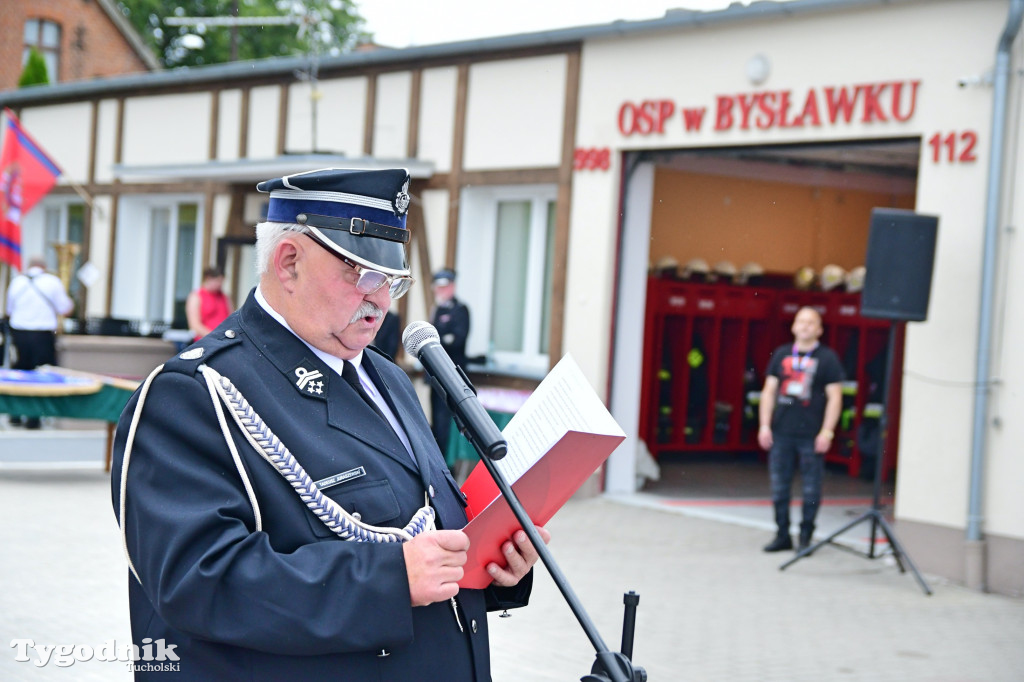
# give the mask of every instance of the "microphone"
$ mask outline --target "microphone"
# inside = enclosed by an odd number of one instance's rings
[[[440,337],[435,327],[423,320],[407,325],[402,337],[403,347],[408,354],[418,359],[436,387],[445,395],[447,404],[453,415],[460,430],[480,452],[492,460],[500,460],[507,452],[507,444],[497,427],[477,398],[475,391],[461,367],[456,366],[440,343]]]

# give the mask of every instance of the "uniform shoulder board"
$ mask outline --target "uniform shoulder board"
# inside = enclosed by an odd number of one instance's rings
[[[200,365],[205,363],[213,356],[224,349],[237,344],[241,342],[241,333],[232,329],[222,330],[218,329],[198,341],[184,350],[179,352],[165,363],[165,371],[177,371],[189,374],[195,373]]]

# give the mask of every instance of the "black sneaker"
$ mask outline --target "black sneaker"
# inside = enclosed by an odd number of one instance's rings
[[[768,552],[778,552],[793,549],[793,544],[791,536],[787,535],[777,535],[774,540],[763,548],[763,551]]]

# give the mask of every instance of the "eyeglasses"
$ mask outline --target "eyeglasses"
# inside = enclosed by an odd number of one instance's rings
[[[364,295],[369,295],[376,292],[386,285],[391,299],[396,300],[402,297],[411,287],[415,279],[408,276],[390,275],[360,265],[325,245],[313,233],[306,233],[312,240],[347,265],[353,268],[359,276],[355,285],[357,290]]]

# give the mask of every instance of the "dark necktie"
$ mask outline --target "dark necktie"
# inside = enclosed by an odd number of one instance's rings
[[[368,405],[386,422],[390,424],[378,405],[375,402],[365,391],[359,378],[358,372],[354,364],[348,361],[344,361],[343,367],[342,376]]]

